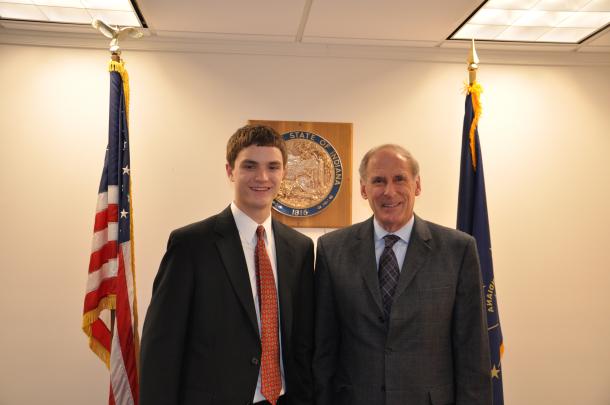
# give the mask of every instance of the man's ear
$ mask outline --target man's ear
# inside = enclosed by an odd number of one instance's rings
[[[234,181],[233,170],[233,169],[229,163],[227,162],[225,165],[226,172],[229,179],[229,180],[233,182]]]
[[[421,180],[419,175],[417,175],[416,180],[416,184],[415,195],[418,196],[421,194]]]
[[[369,198],[368,197],[365,186],[365,184],[361,179],[360,183],[360,187],[361,195],[365,200]]]

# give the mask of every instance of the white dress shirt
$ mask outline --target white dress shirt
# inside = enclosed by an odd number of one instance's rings
[[[383,238],[390,233],[397,236],[400,238],[392,247],[398,263],[399,271],[402,271],[402,268],[406,254],[414,222],[414,214],[409,221],[402,227],[396,231],[391,233],[385,230],[378,222],[376,218],[374,218],[374,235],[375,249],[377,269],[379,269],[379,263],[380,257],[385,247],[385,242]]]
[[[257,286],[255,256],[257,241],[256,229],[261,225],[265,228],[265,241],[267,253],[270,260],[276,286],[276,291],[278,283],[276,253],[274,236],[272,226],[271,215],[261,224],[259,224],[238,208],[234,202],[231,202],[231,209],[239,234],[248,270],[254,304],[256,312],[259,331],[259,337],[261,332],[260,309]],[[282,388],[280,395],[285,394],[285,381],[282,351],[281,327],[279,330],[280,358],[280,367],[282,383]],[[261,377],[259,372],[258,380],[252,403],[267,400],[261,393]],[[281,320],[281,313],[278,301],[278,320]]]

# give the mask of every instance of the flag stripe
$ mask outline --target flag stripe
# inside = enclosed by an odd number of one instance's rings
[[[84,305],[84,313],[94,310],[98,308],[98,302],[104,297],[115,293],[116,289],[116,277],[111,277],[103,280],[99,283],[99,287],[97,289],[87,293],[85,296]]]
[[[126,282],[127,294],[130,305],[130,314],[133,324],[137,324],[137,311],[135,303],[136,299],[135,284],[133,273],[133,268],[127,267],[126,268],[124,275]],[[122,252],[124,259],[124,263],[133,263],[132,258],[132,244],[122,244]],[[138,340],[137,335],[135,338],[136,342]],[[137,334],[137,331],[134,332]]]
[[[119,361],[118,373],[125,373],[128,379],[121,378],[118,385],[113,380],[113,390],[116,394],[116,388],[123,392],[122,398],[124,398],[123,404],[133,404],[133,398],[137,396],[137,392],[126,392],[128,388],[137,386],[137,381],[135,380],[137,373],[135,361],[135,350],[133,329],[130,327],[118,327],[115,336],[120,344],[120,351],[123,361]],[[131,307],[127,290],[125,260],[123,253],[126,244],[123,244],[122,248],[119,253],[119,275],[117,285],[117,310],[116,314],[117,320],[117,325],[132,325]],[[111,355],[111,366],[113,363],[113,358]],[[129,380],[129,385],[124,384]],[[118,352],[114,349],[113,354]]]
[[[109,240],[102,248],[92,253],[90,257],[89,273],[99,270],[102,266],[110,260],[117,258],[117,246],[118,244],[116,240]]]
[[[110,204],[104,209],[96,213],[95,220],[94,228],[94,232],[96,232],[105,229],[108,223],[114,223],[118,222],[118,218],[119,212],[117,204]]]
[[[109,204],[118,204],[118,199],[119,193],[118,186],[114,185],[109,185],[105,181],[103,190],[99,192],[98,197],[98,201],[96,207],[96,213],[103,210],[107,208]]]
[[[106,325],[101,319],[97,319],[91,326],[92,330],[92,334],[99,343],[109,352],[111,348],[111,337],[110,332]]]
[[[110,260],[102,265],[101,268],[93,272],[89,273],[87,284],[87,293],[97,290],[100,286],[103,281],[109,278],[116,277],[118,273],[118,259],[115,258]]]
[[[93,236],[91,249],[93,253],[94,252],[101,250],[108,241],[112,241],[116,242],[118,239],[118,222],[112,222],[107,224],[105,228],[95,232]]]

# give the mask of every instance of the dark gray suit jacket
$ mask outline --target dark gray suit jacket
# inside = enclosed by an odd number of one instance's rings
[[[168,247],[153,285],[153,293],[144,324],[141,351],[140,405],[245,405],[253,399],[260,367],[261,346],[252,291],[242,246],[232,212],[228,207],[220,214],[172,232],[168,243]],[[309,238],[278,222],[273,221],[276,250],[282,352],[286,384],[283,404],[302,405],[313,403],[313,385],[311,373],[311,358],[313,349],[313,243]]]
[[[475,241],[467,234],[425,221],[416,216],[413,229],[395,295],[389,322],[384,320],[374,247],[373,219],[325,235],[318,239],[315,280],[316,296],[314,374],[317,405],[446,405],[491,405],[490,365],[485,307],[481,290],[482,283]]]

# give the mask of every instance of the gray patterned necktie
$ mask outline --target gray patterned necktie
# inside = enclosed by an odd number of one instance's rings
[[[400,274],[397,259],[392,248],[393,246],[400,238],[395,235],[389,234],[384,237],[385,247],[380,257],[378,274],[381,293],[382,302],[384,310],[385,318],[389,319],[394,293],[395,292]]]

